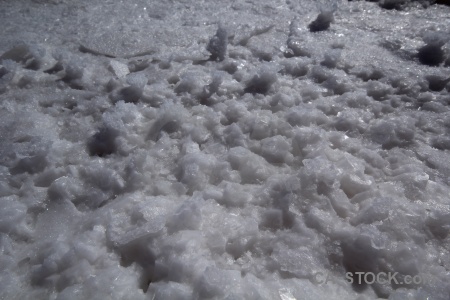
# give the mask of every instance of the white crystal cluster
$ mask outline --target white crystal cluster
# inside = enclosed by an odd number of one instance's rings
[[[99,1],[2,1],[0,12],[0,194],[0,299],[282,299],[450,299],[450,37],[450,7],[424,1],[330,2],[270,0],[254,1]],[[399,282],[349,283],[346,273],[397,273]],[[420,278],[420,283],[405,284],[405,276]]]

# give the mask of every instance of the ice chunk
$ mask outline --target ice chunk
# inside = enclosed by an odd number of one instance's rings
[[[431,144],[434,148],[442,150],[450,150],[450,138],[443,136],[438,136],[434,138],[433,138],[431,142]]]
[[[109,64],[109,67],[112,72],[119,78],[122,78],[129,74],[130,72],[127,65],[119,61],[115,60],[111,60]]]
[[[323,65],[330,68],[335,68],[338,64],[341,58],[342,49],[332,49],[330,50],[328,50],[324,55],[324,60],[320,63]]]
[[[261,141],[261,154],[268,162],[273,163],[279,163],[288,162],[290,159],[289,155],[290,153],[290,145],[283,136],[277,135],[277,136],[266,138]]]
[[[282,69],[283,74],[288,74],[294,77],[298,77],[305,76],[308,72],[308,65],[309,61],[305,60],[307,61],[297,58],[290,58],[286,60],[281,62],[281,63],[284,67],[283,71]]]
[[[357,194],[362,193],[369,190],[373,183],[373,182],[370,178],[366,178],[366,176],[360,176],[353,174],[345,174],[341,179],[340,184],[341,188],[349,198],[351,198]]]
[[[153,277],[153,273],[155,268],[155,256],[153,252],[150,247],[150,241],[146,238],[139,238],[141,239],[136,239],[124,245],[120,245],[118,249],[120,253],[122,261],[122,265],[128,266],[134,262],[142,268],[141,273],[140,283],[140,287],[145,291],[147,290],[148,283],[152,281]]]
[[[317,131],[311,128],[306,127],[304,128],[300,128],[296,131],[295,135],[292,140],[292,145],[293,151],[292,153],[297,156],[302,156],[304,151],[308,146],[313,147],[321,141],[322,135],[320,131]]]
[[[120,100],[123,100],[128,103],[137,103],[142,96],[143,94],[143,89],[137,86],[133,85],[130,86],[126,87],[125,87],[120,90],[119,95]]]
[[[123,179],[116,171],[94,164],[89,167],[84,167],[80,168],[79,173],[86,182],[86,184],[90,185],[99,189],[106,192],[112,192],[117,195],[124,187],[124,183]]]
[[[182,129],[182,122],[189,114],[184,107],[177,105],[167,105],[162,108],[159,112],[158,116],[156,120],[152,125],[147,136],[147,139],[157,141],[161,136],[163,132],[164,132],[170,135],[174,134]]]
[[[210,59],[216,61],[223,61],[225,58],[227,49],[228,39],[228,33],[226,29],[221,25],[219,25],[219,27],[216,33],[210,40],[208,44],[206,49],[211,53]]]
[[[98,132],[93,135],[89,140],[87,144],[88,151],[91,156],[96,155],[101,157],[112,154],[117,150],[116,138],[119,136],[119,132],[116,129],[108,127],[101,127]]]
[[[264,229],[269,228],[267,229],[277,230],[282,228],[283,226],[283,211],[279,209],[267,209],[263,214],[261,219],[260,228]]]
[[[381,251],[377,249],[374,245],[371,237],[367,235],[359,235],[359,236],[343,241],[341,245],[343,254],[343,263],[345,267],[347,272],[375,272],[378,270],[381,258]]]
[[[171,282],[151,282],[149,290],[146,292],[151,295],[154,295],[152,299],[157,300],[164,300],[168,299],[179,300],[188,300],[192,298],[192,291],[191,287],[184,284],[170,281]]]
[[[242,280],[240,272],[235,270],[222,270],[212,266],[207,268],[197,282],[194,288],[194,292],[195,298],[202,299],[208,299],[216,297],[220,298],[229,299],[240,299],[232,296],[231,295],[239,289]],[[229,298],[225,296],[230,295]]]
[[[371,125],[368,132],[372,140],[377,143],[382,144],[383,148],[390,149],[394,147],[399,146],[407,145],[413,142],[415,134],[415,130],[414,121],[410,119],[400,120],[382,120],[375,122],[375,124]]]
[[[84,67],[80,61],[76,60],[72,60],[67,63],[67,64],[64,70],[65,70],[65,75],[63,79],[64,81],[68,82],[82,78],[84,73]]]
[[[155,52],[158,49],[151,43],[153,39],[145,39],[135,33],[130,33],[126,34],[122,32],[110,31],[103,32],[98,34],[94,34],[83,41],[80,46],[80,51],[103,55],[109,57],[129,57],[147,55]]]
[[[242,146],[245,147],[247,146],[247,139],[245,135],[243,133],[240,127],[235,123],[233,123],[225,128],[223,131],[224,138],[228,145],[232,147]]]
[[[434,44],[427,44],[418,50],[418,55],[419,61],[423,64],[431,66],[437,66],[443,62],[445,58],[443,49],[441,48],[442,46]]]
[[[21,44],[4,53],[0,56],[0,60],[3,60],[10,59],[16,62],[21,62],[26,63],[28,59],[30,59],[30,51],[29,47],[25,44]]]
[[[40,152],[38,154],[20,159],[16,165],[10,170],[11,174],[15,174],[27,172],[27,173],[32,174],[38,173],[44,170],[46,167],[48,163],[45,152]]]
[[[445,43],[449,41],[450,37],[441,33],[435,32],[425,34],[423,39],[426,44],[418,50],[418,54],[419,61],[423,64],[431,66],[437,66],[442,63],[445,59],[445,53],[442,48]]]
[[[126,78],[127,83],[131,85],[131,86],[135,86],[142,89],[148,82],[148,79],[145,73],[143,72],[138,72],[134,71],[136,72],[127,75]]]
[[[371,200],[367,200],[362,203],[360,207],[360,210],[355,218],[354,218],[349,222],[355,226],[362,223],[369,224],[379,221],[383,221],[389,217],[389,211],[393,209],[392,205],[393,206],[395,202],[392,198],[386,198],[382,197]]]
[[[199,152],[197,153],[189,153],[182,157],[179,164],[180,168],[180,181],[185,184],[186,184],[190,191],[202,189],[210,182],[210,178],[216,166],[217,161],[214,156]]]
[[[240,173],[243,182],[254,183],[266,180],[272,172],[272,170],[265,160],[261,157],[251,152],[247,149],[242,147],[237,147],[230,149],[228,159],[233,169],[237,169]]]
[[[217,71],[212,74],[212,78],[211,83],[205,86],[204,89],[204,97],[209,97],[213,95],[215,93],[219,93],[219,88],[223,81],[224,74],[225,73],[221,71]]]
[[[339,216],[342,218],[346,218],[350,216],[354,211],[355,210],[349,200],[346,194],[341,190],[337,190],[330,193],[330,202],[334,210],[337,214]]]
[[[37,45],[33,45],[25,43],[22,43],[17,45],[8,51],[4,53],[0,57],[0,62],[4,61],[9,59],[22,64],[25,68],[33,70],[47,70],[53,67],[57,63],[55,59],[51,56],[45,48]]]
[[[225,205],[229,207],[242,207],[249,203],[250,203],[251,199],[252,199],[252,195],[247,192],[243,191],[240,185],[231,183],[227,183],[223,193],[223,197],[222,198],[218,200],[218,202]]]
[[[295,106],[286,113],[286,119],[289,124],[293,126],[310,126],[311,124],[315,124],[319,125],[328,123],[328,117],[321,111],[316,109],[312,109],[308,107],[300,106]]]
[[[276,119],[274,115],[267,111],[261,111],[261,112],[255,114],[247,121],[251,122],[250,124],[250,138],[259,140],[265,138],[272,136],[276,131]]]
[[[450,233],[450,212],[446,211],[441,211],[437,210],[432,212],[431,216],[425,221],[425,223],[427,227],[436,238],[444,240]]]
[[[272,86],[278,79],[276,74],[279,70],[278,66],[269,65],[265,65],[247,82],[246,87],[244,91],[247,93],[258,94],[264,94],[268,93]]]
[[[26,225],[26,219],[27,209],[26,205],[20,202],[16,196],[9,196],[5,197],[0,197],[0,232],[9,234],[12,233],[24,237],[31,233],[30,229]]]
[[[429,89],[432,91],[436,91],[438,92],[443,90],[450,81],[450,77],[448,78],[436,75],[429,75],[425,77],[429,84]]]
[[[332,10],[322,10],[314,21],[310,23],[308,27],[311,32],[317,32],[327,30],[330,26],[330,25],[334,20],[334,15],[333,17],[334,11]]]
[[[247,251],[251,251],[257,240],[258,234],[258,225],[255,219],[251,218],[244,219],[240,216],[229,220],[226,220],[224,225],[230,226],[230,227],[226,236],[228,237],[225,247],[226,252],[231,255],[235,259],[245,257]]]
[[[197,96],[201,95],[203,91],[204,83],[203,77],[202,74],[195,72],[187,72],[181,75],[181,79],[177,84],[174,89],[175,92],[180,95],[180,94],[187,93]]]
[[[291,22],[289,29],[289,36],[287,40],[287,46],[289,48],[285,52],[285,57],[289,58],[295,56],[300,56],[311,57],[313,52],[312,48],[308,46],[308,41],[300,35],[302,34],[299,29],[299,21],[296,19]]]
[[[9,70],[3,66],[1,66],[0,69],[0,79],[5,75],[9,73]]]

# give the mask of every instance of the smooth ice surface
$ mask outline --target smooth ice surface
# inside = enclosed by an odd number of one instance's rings
[[[450,299],[450,7],[430,1],[356,1],[270,0],[253,1],[35,0],[31,1],[0,1],[0,218],[0,299],[252,299],[285,300],[302,299]],[[345,272],[398,273],[398,283],[350,284]],[[422,283],[402,283],[407,276],[418,276]]]

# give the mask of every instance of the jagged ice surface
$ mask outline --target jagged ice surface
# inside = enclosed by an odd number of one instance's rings
[[[11,299],[446,299],[450,298],[450,141],[449,132],[450,74],[450,8],[432,1],[329,2],[303,1],[99,1],[38,0],[32,1],[2,1],[0,12],[0,246],[0,299]],[[400,281],[408,275],[422,277],[423,283],[397,283],[351,284],[345,279],[346,272],[398,272]],[[318,281],[317,274],[326,274],[327,283]]]

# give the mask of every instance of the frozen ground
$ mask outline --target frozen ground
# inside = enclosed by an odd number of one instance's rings
[[[0,0],[0,299],[361,299],[450,299],[450,42],[450,6],[400,1],[322,3],[296,0],[224,1],[16,0]],[[398,282],[348,283],[346,272],[398,273]],[[419,277],[420,283],[404,284],[407,275]]]

